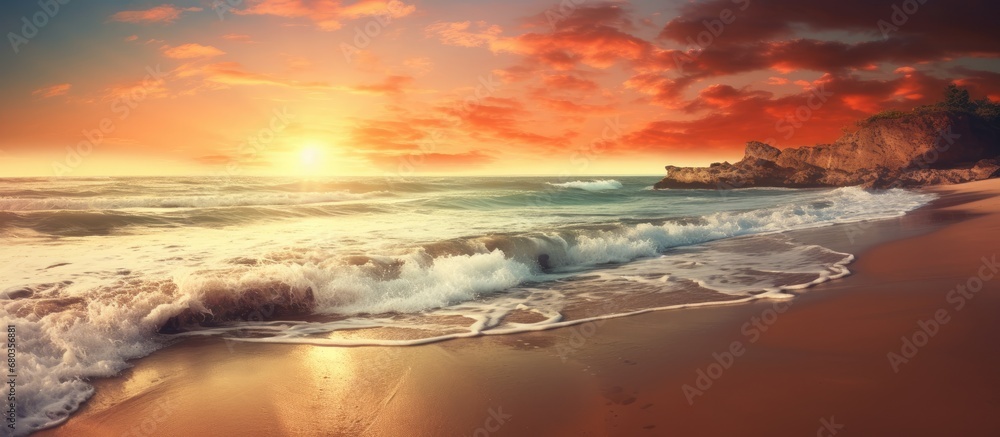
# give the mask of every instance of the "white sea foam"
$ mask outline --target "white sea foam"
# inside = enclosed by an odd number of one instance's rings
[[[69,301],[52,300],[37,302],[27,299],[0,302],[4,306],[0,311],[3,325],[14,325],[16,329],[17,367],[17,428],[13,435],[22,436],[34,431],[61,423],[93,394],[93,388],[85,379],[113,376],[128,366],[127,360],[143,356],[161,347],[161,342],[151,335],[166,319],[165,312],[162,318],[154,316],[165,305],[185,305],[186,297],[169,296],[156,289],[113,298],[92,292],[77,306]],[[40,317],[34,314],[18,315],[33,308],[44,313],[46,306],[65,306]]]
[[[780,237],[752,236],[740,240],[711,243],[617,267],[599,269],[587,273],[586,277],[512,289],[488,299],[479,299],[423,312],[412,318],[388,317],[352,318],[330,322],[288,322],[255,325],[250,336],[245,326],[236,328],[218,328],[189,333],[194,336],[221,335],[238,341],[343,346],[412,346],[450,339],[487,335],[501,335],[558,328],[588,322],[656,311],[714,305],[728,305],[760,299],[787,299],[793,296],[789,292],[843,277],[850,273],[846,267],[855,257],[816,246],[800,245]],[[387,327],[427,334],[399,338],[344,336],[340,332]],[[671,304],[655,305],[657,301],[668,302],[672,292],[700,290],[729,295],[726,299],[715,298]],[[539,321],[523,323],[504,321],[514,311],[530,312],[538,315]],[[469,321],[459,325],[441,325],[435,318],[456,316]],[[574,306],[584,308],[584,316],[567,318],[563,313]],[[638,297],[645,304],[638,307],[629,305],[629,301]],[[602,302],[595,308],[587,306],[593,302]]]
[[[298,240],[291,239],[304,225],[226,230],[181,229],[167,233],[115,236],[111,243],[100,237],[73,240],[68,248],[43,240],[27,248],[0,248],[3,259],[0,290],[16,293],[28,287],[34,295],[10,300],[0,292],[0,318],[18,328],[19,434],[63,422],[93,391],[87,379],[115,375],[133,360],[162,346],[162,339],[153,333],[169,319],[184,312],[221,314],[232,301],[265,311],[282,295],[272,293],[278,283],[293,296],[313,295],[314,313],[339,316],[336,323],[240,323],[238,327],[197,330],[197,335],[224,335],[246,341],[298,342],[333,345],[362,344],[403,345],[459,337],[542,329],[666,308],[718,304],[716,300],[656,304],[673,291],[684,290],[727,297],[726,303],[789,296],[784,292],[846,275],[850,255],[784,241],[744,240],[727,238],[899,216],[931,200],[930,195],[894,190],[876,193],[846,187],[781,205],[745,210],[716,212],[692,219],[616,226],[548,229],[511,236],[466,237],[448,241],[448,251],[438,252],[421,243],[379,252],[346,239],[329,243],[322,239],[338,229],[325,223]],[[80,199],[59,199],[65,204],[18,204],[39,209],[152,207],[150,197],[138,202],[96,205]],[[421,330],[428,335],[401,338],[339,335],[345,330],[377,329],[389,325]],[[240,203],[241,196],[203,196],[187,205],[215,206]],[[515,310],[534,314],[536,321],[519,323],[504,321]],[[300,202],[317,200],[282,195],[267,202]],[[465,318],[470,324],[448,324],[430,316]],[[410,233],[425,224],[411,219],[400,228]],[[591,313],[586,302],[613,302]],[[542,269],[536,258],[548,254],[551,269]],[[612,269],[605,264],[641,260]],[[353,260],[363,247],[364,262]],[[384,238],[373,230],[370,240]],[[337,194],[317,201],[335,201]]]
[[[578,180],[576,181],[561,183],[549,183],[549,185],[564,188],[580,189],[587,191],[599,191],[614,190],[623,188],[623,184],[616,180],[605,180],[583,181]]]

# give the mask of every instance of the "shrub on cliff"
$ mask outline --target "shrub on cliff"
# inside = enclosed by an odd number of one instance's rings
[[[946,110],[950,110],[973,113],[978,109],[977,102],[972,101],[968,91],[953,84],[949,84],[945,89],[944,100],[933,105],[938,108]]]
[[[985,98],[975,102],[977,106],[974,113],[981,118],[1000,128],[1000,103],[993,102]]]
[[[919,106],[910,111],[890,110],[884,110],[858,122],[858,127],[865,127],[878,120],[899,119],[912,115],[916,115],[939,112],[959,112],[973,115],[986,121],[1000,128],[1000,103],[994,102],[986,98],[978,100],[972,100],[967,90],[950,83],[944,91],[943,100],[934,104]]]

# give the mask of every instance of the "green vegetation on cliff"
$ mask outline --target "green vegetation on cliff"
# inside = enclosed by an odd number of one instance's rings
[[[1000,103],[994,102],[986,98],[972,100],[970,95],[966,89],[951,84],[946,87],[943,100],[936,103],[917,107],[910,111],[886,110],[873,115],[856,123],[860,127],[866,127],[879,120],[898,119],[913,115],[941,112],[955,112],[969,114],[979,118],[995,126],[1000,128]]]

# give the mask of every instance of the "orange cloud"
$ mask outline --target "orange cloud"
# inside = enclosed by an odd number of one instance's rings
[[[42,88],[33,91],[31,95],[36,95],[42,98],[49,98],[67,94],[72,86],[70,83],[65,83]]]
[[[645,73],[636,75],[627,80],[624,84],[626,88],[634,89],[638,92],[652,96],[652,102],[668,108],[679,108],[682,104],[681,94],[684,89],[697,79],[696,78],[683,76],[676,79],[671,79],[659,74]]]
[[[433,70],[434,64],[430,58],[426,57],[418,57],[414,58],[411,58],[404,60],[403,65],[413,71],[417,75],[422,75],[428,73]]]
[[[382,82],[371,84],[353,86],[349,89],[359,93],[370,94],[379,94],[392,95],[404,93],[410,84],[414,83],[414,78],[410,76],[395,75],[386,77]]]
[[[552,147],[561,147],[567,144],[568,137],[550,136],[526,130],[522,126],[529,123],[536,115],[526,110],[523,104],[516,99],[507,98],[488,97],[480,100],[478,105],[464,107],[463,102],[457,102],[453,105],[442,109],[445,114],[459,119],[461,127],[472,137],[478,139],[491,139],[499,141],[517,141],[530,144],[544,145]]]
[[[397,0],[386,1],[380,0],[363,0],[348,6],[343,9],[344,16],[353,19],[369,16],[380,16],[384,18],[400,18],[413,13],[417,8],[413,5],[409,5]]]
[[[363,0],[346,7],[338,1],[275,0],[250,0],[246,9],[233,11],[240,15],[268,15],[289,18],[305,18],[311,20],[320,30],[331,31],[342,27],[341,21],[347,19],[356,19],[366,17],[378,17],[382,23],[392,19],[404,17],[415,11],[415,6],[406,4],[397,0]]]
[[[548,97],[537,97],[535,101],[553,110],[566,113],[585,114],[605,114],[614,112],[615,108],[613,105],[595,105],[579,103],[564,99],[560,99]]]
[[[629,63],[648,59],[658,51],[650,42],[628,33],[634,27],[624,7],[614,4],[601,4],[593,7],[581,7],[564,20],[556,23],[554,27],[543,24],[538,24],[545,31],[531,32],[511,38],[501,38],[491,44],[491,49],[495,52],[507,52],[526,56],[525,64],[534,66],[538,69],[552,68],[558,70],[570,70],[581,64],[594,68],[605,69],[620,62]]]
[[[567,74],[552,74],[543,76],[542,81],[545,86],[550,89],[585,91],[594,91],[600,88],[598,84],[590,80],[581,78]]]
[[[205,81],[221,85],[266,85],[302,89],[327,89],[332,88],[325,82],[300,82],[270,75],[245,71],[240,63],[232,62],[222,62],[208,65],[198,65],[191,63],[182,65],[170,73],[179,78],[202,77]]]
[[[471,21],[464,22],[438,22],[430,25],[425,28],[425,32],[428,37],[436,36],[443,44],[464,47],[469,47],[490,46],[493,42],[497,40],[502,31],[502,27],[495,25],[490,25],[484,21],[476,21],[477,31],[471,32],[469,30],[472,25]]]
[[[363,145],[368,148],[383,151],[400,151],[417,150],[420,141],[427,139],[431,134],[427,128],[441,129],[447,125],[441,119],[421,119],[405,118],[400,120],[391,120],[385,119],[364,121],[354,128],[352,132],[353,143]]]
[[[164,46],[161,49],[165,56],[169,58],[176,59],[205,58],[213,57],[221,55],[226,53],[212,46],[207,46],[195,43],[189,43],[174,47]]]
[[[112,15],[109,19],[113,21],[133,23],[171,23],[177,20],[183,12],[189,12],[202,11],[203,9],[199,7],[182,8],[178,8],[170,4],[153,7],[146,10],[122,11]]]
[[[973,90],[978,94],[984,94],[993,101],[1000,101],[1000,73],[991,71],[982,71],[974,70],[963,67],[959,67],[953,70],[953,74],[965,76],[954,81],[959,86],[967,87],[971,90]]]
[[[622,145],[632,151],[692,150],[739,150],[747,140],[767,141],[778,148],[829,142],[841,136],[841,128],[853,126],[855,121],[882,109],[906,109],[918,104],[930,103],[939,96],[947,81],[916,71],[908,75],[885,80],[865,79],[849,74],[838,75],[826,74],[798,93],[778,96],[770,92],[745,87],[738,89],[730,85],[712,85],[701,90],[695,99],[687,102],[679,100],[675,103],[691,114],[704,114],[697,118],[684,120],[668,118],[651,122],[623,137]]]
[[[166,87],[165,81],[145,78],[137,81],[124,82],[115,84],[105,89],[101,97],[101,101],[113,101],[123,99],[127,99],[136,100],[135,96],[141,95],[143,99],[154,98],[164,98],[170,95],[169,91]]]
[[[308,70],[313,67],[313,63],[310,59],[305,57],[286,54],[282,54],[282,56],[285,60],[288,69],[292,71],[303,71]]]
[[[253,42],[250,35],[242,34],[230,33],[222,36],[223,39],[230,41],[243,42],[248,43]]]

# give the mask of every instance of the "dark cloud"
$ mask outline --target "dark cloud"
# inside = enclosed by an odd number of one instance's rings
[[[843,134],[843,129],[853,129],[855,121],[882,109],[904,109],[938,100],[948,81],[924,74],[911,69],[905,69],[895,78],[883,80],[861,78],[855,75],[826,75],[798,92],[780,96],[771,92],[744,88],[739,89],[728,85],[715,85],[705,88],[683,109],[689,112],[705,111],[707,115],[693,120],[662,120],[651,122],[625,135],[621,142],[621,147],[642,150],[702,150],[715,151],[738,148],[750,140],[769,141],[778,146],[796,146],[831,142]]]

